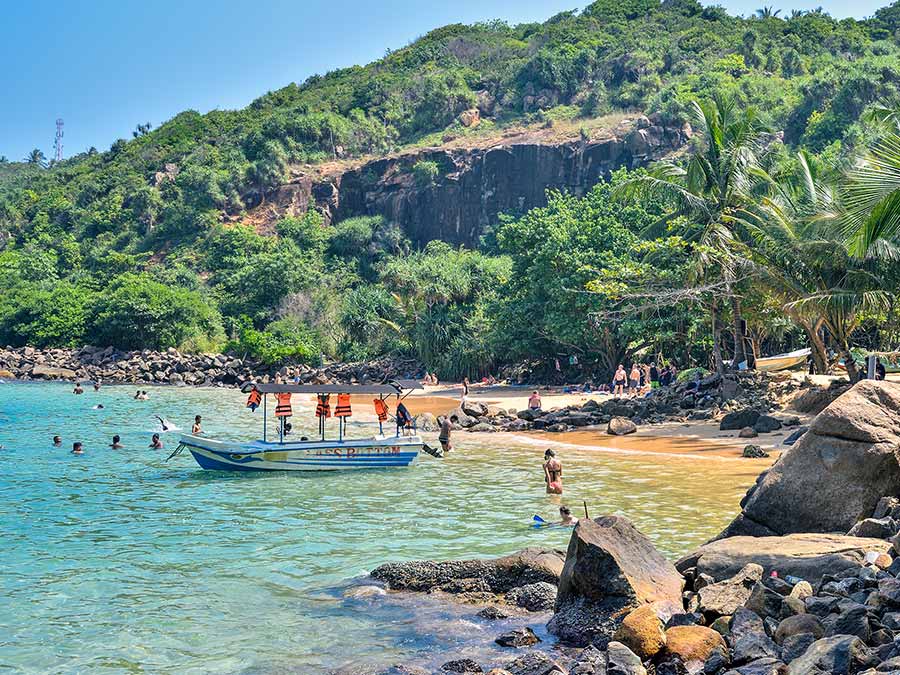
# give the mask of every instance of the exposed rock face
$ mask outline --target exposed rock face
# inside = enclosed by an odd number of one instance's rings
[[[585,142],[576,140],[558,144],[522,141],[482,148],[434,148],[376,160],[354,169],[328,176],[302,175],[267,197],[266,205],[274,219],[305,212],[311,200],[330,223],[356,216],[381,215],[400,226],[417,246],[438,238],[455,244],[476,245],[486,226],[495,222],[499,213],[523,211],[546,204],[547,189],[563,189],[575,194],[581,194],[617,168],[645,165],[683,146],[690,132],[681,129],[652,125],[643,129],[625,127],[608,137]],[[418,161],[435,162],[441,171],[431,185],[417,185],[411,168]],[[475,115],[467,110],[466,120],[475,125]]]
[[[433,561],[415,561],[385,564],[372,571],[372,577],[386,583],[390,589],[423,592],[440,591],[461,596],[465,599],[481,601],[491,601],[509,593],[508,600],[520,606],[533,606],[537,609],[548,609],[550,595],[563,570],[563,556],[561,552],[529,548],[515,554],[495,559],[481,559],[439,562]]]
[[[834,401],[816,417],[809,429],[749,491],[742,502],[743,512],[720,536],[778,534],[798,532],[846,532],[859,520],[870,515],[883,495],[897,495],[900,490],[900,383],[864,380]]]
[[[862,565],[867,551],[887,552],[890,548],[890,542],[876,539],[860,538],[838,535],[809,533],[788,535],[781,537],[735,537],[717,540],[707,544],[675,563],[678,569],[683,571],[695,567],[698,574],[707,574],[717,580],[729,579],[740,572],[748,564],[755,563],[763,567],[763,575],[767,575],[773,570],[777,570],[780,576],[792,575],[815,583],[825,574],[833,574]]]
[[[595,520],[581,519],[572,534],[560,580],[554,617],[548,625],[549,630],[564,641],[576,644],[606,644],[629,611],[643,604],[658,601],[680,602],[683,580],[678,572],[628,520],[619,516],[605,516]]]

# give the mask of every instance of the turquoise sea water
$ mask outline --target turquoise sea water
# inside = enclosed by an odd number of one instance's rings
[[[164,461],[177,444],[177,434],[164,435],[165,450],[148,449],[156,413],[187,429],[195,413],[203,415],[206,434],[241,440],[260,436],[261,414],[248,412],[236,390],[153,388],[150,401],[133,401],[134,388],[110,386],[75,397],[64,384],[0,384],[0,522],[3,556],[0,581],[0,671],[31,673],[365,673],[396,662],[436,663],[447,649],[491,659],[503,657],[491,642],[503,627],[475,619],[476,608],[449,605],[435,598],[358,593],[368,571],[384,561],[505,554],[531,544],[565,548],[568,530],[530,528],[531,514],[554,517],[560,498],[544,495],[540,465],[543,447],[499,436],[456,436],[454,453],[443,461],[424,456],[408,470],[311,474],[233,474],[202,471],[188,454]],[[623,511],[668,554],[675,557],[717,532],[730,518],[752,476],[733,461],[639,458],[589,451],[562,450],[568,503],[587,501],[593,514]],[[311,403],[295,404],[295,431],[314,429]],[[107,448],[113,433],[121,434],[125,449]],[[85,443],[84,456],[69,454],[74,439]],[[356,422],[350,434],[365,435],[372,429]],[[51,447],[53,434],[63,436],[62,448]],[[538,631],[546,617],[533,619]]]

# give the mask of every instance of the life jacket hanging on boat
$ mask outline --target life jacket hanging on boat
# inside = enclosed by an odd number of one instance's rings
[[[275,417],[287,417],[292,416],[291,399],[291,393],[287,392],[276,393],[277,404],[275,412]]]
[[[339,393],[337,396],[337,402],[334,415],[338,418],[348,417],[352,416],[350,401],[350,395],[346,393]]]
[[[255,387],[250,391],[247,402],[246,407],[250,408],[254,412],[258,408],[262,400],[262,396],[260,392]]]
[[[330,394],[319,394],[317,398],[316,416],[322,418],[331,418],[330,401]]]

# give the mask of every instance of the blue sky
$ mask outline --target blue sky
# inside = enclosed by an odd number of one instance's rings
[[[461,0],[439,3],[405,0],[362,1],[358,0],[220,0],[214,2],[195,0],[84,0],[5,2],[0,30],[0,153],[16,161],[36,146],[51,155],[56,117],[65,119],[65,152],[67,156],[94,146],[104,151],[116,138],[127,137],[138,123],[150,122],[155,126],[185,109],[241,108],[266,91],[339,67],[366,63],[382,56],[387,48],[398,48],[433,28],[450,23],[502,18],[514,23],[545,19],[559,11],[586,5],[565,0]],[[821,6],[835,16],[868,16],[890,0],[788,2],[730,0],[721,3],[732,13],[749,14],[766,3],[786,11]]]

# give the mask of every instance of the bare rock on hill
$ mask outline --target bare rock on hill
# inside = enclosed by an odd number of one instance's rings
[[[564,560],[562,552],[535,548],[527,548],[515,554],[495,559],[481,559],[454,561],[412,561],[385,564],[373,570],[372,577],[387,584],[390,589],[421,592],[438,591],[454,594],[487,594],[502,595],[514,589],[544,582],[556,585],[562,572]]]
[[[799,532],[847,532],[857,521],[870,515],[883,495],[897,495],[900,484],[900,384],[880,381],[864,380],[837,399],[816,417],[809,429],[750,490],[742,501],[743,512],[720,536],[780,534]]]
[[[845,569],[862,566],[867,551],[887,552],[890,548],[890,542],[884,540],[852,537],[842,535],[811,533],[801,533],[777,537],[755,537],[741,536],[717,540],[706,544],[677,562],[675,567],[682,572],[695,567],[697,575],[706,574],[718,581],[728,579],[739,573],[747,564],[754,563],[762,566],[764,578],[774,569],[782,577],[789,575],[796,576],[815,584],[825,574],[836,574]]]
[[[595,520],[581,519],[573,531],[560,580],[554,616],[548,624],[548,629],[563,641],[578,645],[593,643],[603,646],[609,641],[627,613],[643,604],[659,601],[680,602],[683,583],[681,575],[627,519],[619,516],[605,516]]]

